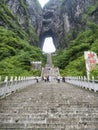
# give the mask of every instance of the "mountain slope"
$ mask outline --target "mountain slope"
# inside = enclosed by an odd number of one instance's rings
[[[98,54],[98,25],[94,23],[90,22],[89,22],[87,26],[88,28],[87,30],[83,32],[83,31],[78,34],[76,39],[70,42],[70,47],[68,49],[62,50],[60,51],[56,57],[54,57],[54,64],[57,66],[61,69],[61,73],[62,75],[71,76],[82,76],[86,75],[85,61],[84,58],[84,51],[88,51],[88,50],[96,52],[97,56]],[[98,74],[98,67],[96,67],[96,70],[92,71],[91,74],[91,75],[93,74],[96,78]]]
[[[88,0],[84,1],[78,0],[50,0],[46,5],[42,11],[41,7],[37,0],[1,0],[0,3],[0,75],[26,75],[33,74],[35,73],[31,72],[31,67],[30,63],[33,59],[33,61],[42,60],[43,56],[41,50],[38,48],[39,44],[39,39],[40,37],[41,43],[44,39],[44,38],[48,36],[52,36],[54,41],[57,48],[57,55],[55,59],[54,57],[54,64],[60,68],[63,75],[82,75],[86,74],[84,59],[83,58],[83,54],[85,50],[92,50],[96,52],[98,54],[97,46],[98,42],[97,36],[98,14],[98,4],[97,0]]]
[[[1,0],[0,3],[0,75],[4,76],[9,75],[7,76],[16,75],[30,75],[39,74],[39,72],[37,72],[31,71],[31,66],[30,62],[33,61],[37,61],[42,60],[42,53],[40,49],[36,47],[33,46],[37,46],[38,46],[39,39],[36,31],[37,31],[30,22],[30,21],[27,10],[26,4],[25,0],[24,1],[18,0],[19,1],[13,0],[14,1],[6,0]],[[20,16],[20,20],[19,21],[19,16]],[[18,13],[16,12],[18,11]],[[16,10],[17,8],[17,11]],[[19,14],[20,12],[20,15]],[[36,25],[37,27],[37,24]]]

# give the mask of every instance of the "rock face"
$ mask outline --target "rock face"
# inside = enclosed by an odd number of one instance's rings
[[[42,25],[42,29],[40,37],[40,43],[41,47],[42,47],[44,40],[45,37],[52,37],[54,42],[54,44],[57,48],[58,44],[55,43],[58,43],[60,39],[62,34],[63,34],[64,30],[63,32],[63,24],[60,17],[60,6],[61,2],[57,0],[50,0],[50,2],[44,7],[43,12],[43,18]]]
[[[25,29],[27,24],[26,22],[29,22],[30,25],[34,27],[35,30],[39,35],[40,31],[42,24],[41,25],[42,21],[41,23],[42,19],[42,9],[39,3],[37,2],[39,1],[27,0],[12,0],[14,1],[10,0],[5,0],[5,4],[8,5],[8,6],[12,11],[18,18],[18,21],[21,26]]]
[[[31,22],[31,26],[32,24],[39,36],[40,32],[42,25],[42,9],[40,5],[37,1],[31,0],[26,0],[28,13],[30,22]]]
[[[39,46],[42,48],[44,41],[45,38],[48,37],[52,37],[56,48],[62,48],[67,46],[67,44],[63,42],[62,42],[64,38],[69,32],[74,30],[73,39],[75,38],[77,33],[82,29],[84,28],[85,30],[85,26],[87,19],[84,21],[82,21],[83,15],[84,14],[88,11],[88,7],[95,5],[93,6],[95,6],[97,2],[97,0],[51,0],[47,3],[43,9],[41,7],[37,0],[1,0],[5,3],[4,4],[8,6],[12,12],[13,13],[14,13],[17,18],[18,16],[18,22],[25,31],[28,27],[28,25],[33,27],[35,31],[38,35],[40,39],[40,41]],[[92,14],[90,14],[94,22],[98,23],[98,8],[96,8]],[[6,27],[6,23],[4,24],[0,19],[0,25],[2,25]],[[27,29],[30,30],[30,29],[31,28]]]
[[[89,6],[94,5],[96,4],[97,0],[79,0],[50,0],[46,6],[44,7],[43,12],[43,13],[42,30],[40,36],[40,43],[41,47],[44,40],[45,37],[52,37],[54,41],[56,48],[61,48],[62,45],[59,43],[61,43],[63,38],[68,34],[68,32],[74,29],[78,34],[78,32],[82,27],[83,29],[84,24],[81,19],[82,19],[82,14],[86,12],[87,11]],[[94,16],[94,20],[96,18],[97,14],[97,12]]]

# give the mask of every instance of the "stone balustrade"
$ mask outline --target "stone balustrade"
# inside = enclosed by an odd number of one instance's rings
[[[94,92],[98,91],[98,81],[93,78],[95,77],[92,77],[92,80],[87,80],[85,76],[84,77],[80,76],[78,77],[65,77],[66,82],[77,86],[91,90],[94,90]]]
[[[10,79],[7,75],[3,81],[1,80],[2,78],[0,75],[0,97],[4,97],[11,94],[11,93],[16,91],[17,90],[22,89],[36,83],[38,78],[39,82],[41,79],[40,77],[24,77],[18,76],[20,77],[14,76],[16,77],[11,76]]]

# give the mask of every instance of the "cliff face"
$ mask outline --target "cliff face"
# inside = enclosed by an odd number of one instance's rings
[[[41,30],[42,24],[42,9],[40,5],[37,1],[37,0],[36,1],[32,0],[26,0],[28,13],[29,19],[31,23],[31,26],[32,24],[35,29],[38,35],[39,35]]]
[[[0,19],[0,25],[10,29],[13,30],[14,27],[14,29],[15,33],[17,29],[18,33],[20,30],[20,32],[24,31],[26,34],[28,38],[28,40],[30,43],[30,44],[38,46],[38,40],[37,41],[33,39],[38,39],[40,33],[42,24],[42,9],[40,5],[37,0],[33,1],[34,0],[4,0],[0,1],[1,10]]]
[[[0,3],[1,6],[3,11],[0,17],[0,25],[5,27],[7,28],[11,28],[12,24],[18,32],[20,28],[20,27],[25,31],[28,36],[29,41],[30,39],[30,44],[36,45],[42,47],[43,45],[44,39],[47,37],[52,37],[54,41],[56,48],[62,48],[68,46],[68,42],[66,43],[63,42],[63,40],[70,32],[74,32],[73,33],[71,37],[73,39],[75,38],[81,29],[84,30],[85,30],[85,28],[87,21],[91,20],[90,19],[97,23],[98,23],[98,7],[96,7],[94,6],[98,4],[97,0],[51,0],[47,3],[43,9],[41,7],[37,0],[1,0]],[[40,43],[38,43],[38,40],[36,41],[32,39],[32,34],[35,38],[36,37],[36,33],[40,39]],[[4,6],[5,4],[12,13],[9,17],[9,12],[5,11],[6,9]],[[10,23],[9,25],[9,21],[10,19]],[[90,8],[91,6],[91,10]],[[5,16],[6,14],[6,18]]]
[[[18,18],[19,24],[22,25],[23,28],[25,28],[27,23],[26,23],[27,21],[34,27],[35,31],[39,34],[40,32],[42,17],[41,18],[42,14],[42,10],[40,5],[37,0],[36,1],[30,0],[12,0],[14,1],[10,0],[5,0],[5,4],[8,5],[8,6],[12,11]]]
[[[64,39],[69,32],[74,30],[73,39],[74,39],[81,29],[85,29],[85,24],[86,26],[87,19],[83,20],[85,21],[82,20],[83,16],[88,10],[90,6],[95,6],[97,2],[97,0],[50,0],[46,6],[45,6],[43,10],[43,14],[42,31],[40,37],[41,46],[43,42],[45,37],[52,36],[54,40],[54,43],[57,48],[62,48],[63,46],[65,47],[67,46],[66,43],[63,45],[61,44],[63,39]],[[98,9],[90,16],[94,21],[98,22],[97,18],[98,16]]]
[[[67,32],[73,29],[77,31],[78,34],[80,32],[78,31],[85,29],[86,22],[88,22],[87,19],[88,21],[89,17],[93,17],[89,14],[90,6],[91,8],[96,5],[97,1],[98,0],[81,0],[83,1],[79,0],[72,0],[74,1],[70,0],[63,0],[63,2],[61,6],[62,9],[61,10],[62,20],[64,24],[63,24],[64,26],[65,36]],[[86,15],[86,18],[83,20],[84,15]],[[69,27],[67,30],[67,26]],[[95,23],[95,20],[94,21]]]
[[[45,37],[52,37],[54,42],[55,46],[58,47],[58,44],[60,40],[61,36],[64,32],[63,26],[63,22],[62,21],[60,12],[61,2],[57,0],[50,0],[48,4],[43,8],[43,17],[42,24],[42,28],[40,36],[40,43],[41,47],[42,47],[44,40]]]

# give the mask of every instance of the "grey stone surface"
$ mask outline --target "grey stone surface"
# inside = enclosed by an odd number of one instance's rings
[[[47,60],[46,67],[51,67],[52,68],[53,67],[52,60],[52,54],[51,53],[47,53]]]
[[[58,83],[55,81],[49,82],[51,83],[46,83],[42,81],[42,82],[36,84],[11,95],[5,98],[0,100],[0,130],[17,130],[24,130],[22,129],[31,130],[98,130],[98,93],[95,93],[91,91],[86,90],[64,83]]]

